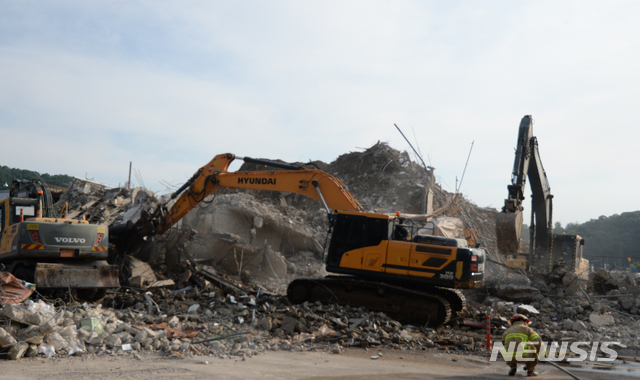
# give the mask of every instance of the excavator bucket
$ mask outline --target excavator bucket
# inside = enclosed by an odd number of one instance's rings
[[[117,265],[90,265],[86,266],[72,265],[67,265],[55,263],[37,263],[35,273],[35,280],[37,288],[85,288],[89,289],[106,288],[119,288],[119,270]]]
[[[519,250],[519,245],[522,231],[523,219],[522,211],[517,211],[514,213],[507,213],[503,212],[498,215],[496,221],[496,230],[498,247],[498,251],[503,254],[516,254]]]

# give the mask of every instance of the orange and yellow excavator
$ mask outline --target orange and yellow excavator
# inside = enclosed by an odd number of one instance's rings
[[[293,192],[315,199],[323,204],[329,216],[331,237],[326,258],[326,270],[333,274],[323,278],[296,279],[289,284],[287,295],[291,302],[318,301],[362,306],[381,311],[400,319],[423,324],[438,325],[446,323],[466,306],[464,297],[458,289],[477,288],[483,286],[485,251],[468,245],[465,240],[418,234],[420,225],[398,213],[394,215],[365,212],[360,204],[339,179],[325,172],[299,166],[226,154],[221,154],[202,167],[179,189],[171,195],[171,200],[150,214],[146,214],[135,224],[115,226],[109,230],[113,241],[122,241],[133,232],[138,236],[152,236],[166,231],[219,187]],[[234,159],[274,167],[268,171],[226,171]]]

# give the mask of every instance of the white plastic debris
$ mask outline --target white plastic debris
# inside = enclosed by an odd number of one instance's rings
[[[43,354],[48,358],[53,357],[51,356],[55,355],[55,349],[53,345],[41,344],[38,348],[38,352],[39,354]]]
[[[518,306],[514,306],[514,312],[519,312],[532,314],[537,315],[541,313],[533,306],[531,305],[516,305]]]
[[[200,306],[199,304],[194,304],[190,306],[187,311],[188,314],[197,314],[198,310],[199,310]]]

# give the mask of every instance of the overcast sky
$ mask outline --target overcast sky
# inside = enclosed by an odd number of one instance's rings
[[[380,140],[399,150],[411,149],[393,126],[395,122],[420,150],[445,190],[454,191],[473,141],[473,149],[460,191],[479,206],[502,207],[510,180],[519,123],[524,115],[531,114],[554,200],[554,221],[564,224],[640,209],[635,190],[640,187],[638,167],[640,132],[634,121],[640,98],[640,1],[194,1],[0,1],[0,165],[47,173],[86,176],[115,187],[126,182],[130,160],[146,187],[166,193],[165,183],[180,185],[216,154],[225,153],[290,161],[322,160],[329,163],[341,154],[370,147]],[[530,190],[524,203],[529,210]]]

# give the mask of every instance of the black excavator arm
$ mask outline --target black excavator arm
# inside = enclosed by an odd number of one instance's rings
[[[553,196],[550,192],[550,186],[540,158],[537,138],[533,135],[532,118],[529,114],[521,119],[512,175],[512,182],[508,187],[508,196],[498,218],[496,228],[498,247],[499,251],[504,254],[514,254],[518,252],[523,220],[522,213],[523,209],[524,191],[527,179],[529,178],[532,195],[532,212],[530,234],[532,244],[530,254],[534,262],[542,255],[550,250],[551,238],[553,230],[552,219],[552,202]]]

